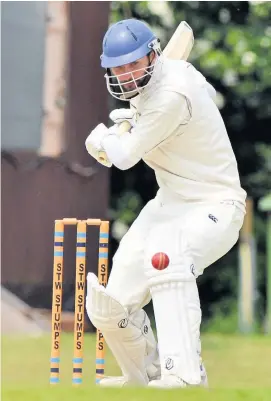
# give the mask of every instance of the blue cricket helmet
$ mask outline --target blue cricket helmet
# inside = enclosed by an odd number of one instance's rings
[[[157,39],[157,38],[150,28],[143,22],[136,19],[127,19],[116,23],[109,28],[104,37],[103,44],[103,52],[101,56],[101,66],[106,69],[119,66],[133,62],[149,54],[152,49],[152,42]]]

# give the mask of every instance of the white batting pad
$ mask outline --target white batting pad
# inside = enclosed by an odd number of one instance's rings
[[[113,298],[109,296],[106,292],[105,288],[99,284],[98,280],[95,274],[89,273],[87,276],[87,286],[86,309],[89,317],[94,326],[102,331],[113,331],[118,330],[118,327],[122,327],[128,319],[128,314],[120,303]]]
[[[153,335],[149,320],[145,312],[141,310],[136,313],[129,315],[122,305],[108,294],[105,288],[98,283],[97,277],[90,272],[87,277],[87,291],[86,308],[88,315],[94,326],[101,330],[106,341],[122,370],[124,377],[124,381],[132,385],[147,385],[149,380],[148,373],[148,369],[152,367],[152,372],[157,373],[157,369],[155,364],[158,357],[156,342]],[[150,365],[147,369],[147,365]]]
[[[178,377],[186,383],[193,385],[199,385],[201,381],[200,364],[199,356],[197,350],[197,343],[199,336],[199,329],[201,318],[201,313],[196,282],[192,281],[180,282],[168,282],[151,287],[157,330],[161,368],[161,380],[171,375]]]

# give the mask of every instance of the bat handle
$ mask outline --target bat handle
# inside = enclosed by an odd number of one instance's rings
[[[99,151],[98,154],[98,161],[103,165],[108,167],[112,165],[110,161],[108,160],[107,155],[105,151]]]

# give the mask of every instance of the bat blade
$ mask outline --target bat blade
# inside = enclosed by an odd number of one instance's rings
[[[182,21],[177,28],[163,51],[163,55],[170,59],[177,60],[187,60],[193,47],[194,42],[194,38],[193,31],[186,21]]]

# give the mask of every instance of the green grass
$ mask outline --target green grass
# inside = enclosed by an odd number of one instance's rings
[[[143,389],[102,389],[94,385],[95,357],[95,337],[91,335],[85,336],[84,357],[84,384],[76,388],[72,388],[71,381],[73,339],[71,335],[63,335],[61,346],[61,384],[51,387],[48,385],[49,378],[50,336],[36,338],[14,337],[2,336],[2,401],[61,401],[60,397],[66,401],[137,401],[141,400],[156,401],[240,401],[266,401],[271,399],[271,339],[263,336],[248,337],[213,335],[203,335],[203,354],[209,377],[210,389],[163,390]],[[119,371],[110,353],[108,351],[106,362],[106,374],[118,374]]]

